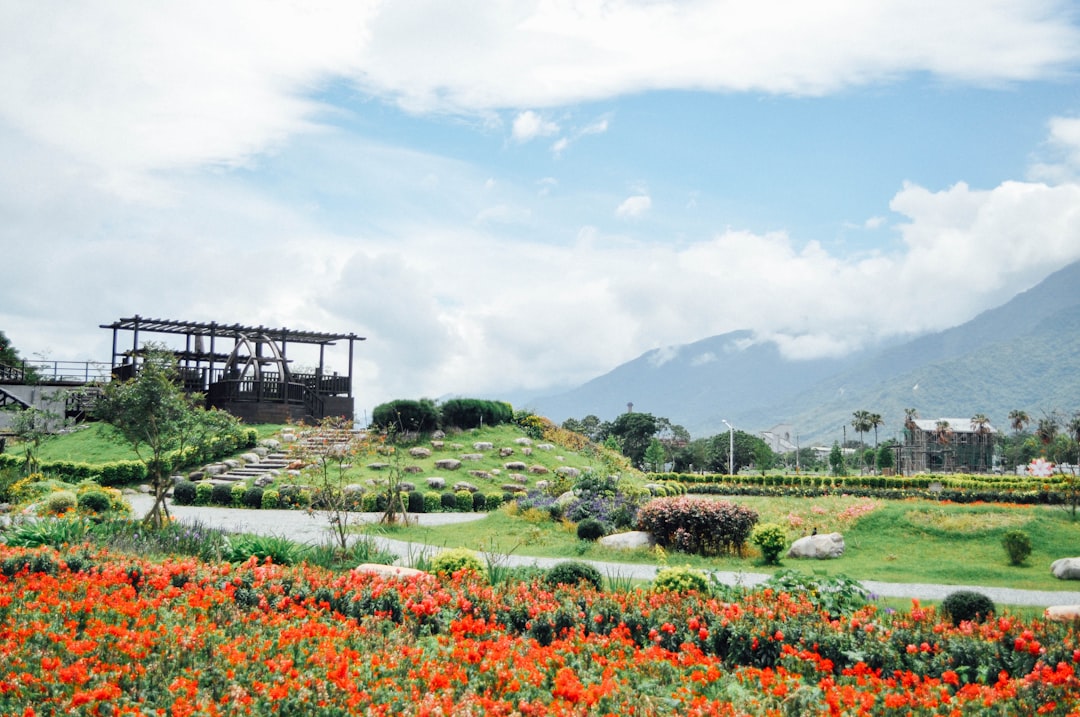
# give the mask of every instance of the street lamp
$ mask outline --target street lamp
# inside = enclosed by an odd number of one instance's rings
[[[721,420],[729,429],[729,476],[734,476],[734,465],[733,450],[734,443],[733,434],[734,430],[732,425],[724,419]]]

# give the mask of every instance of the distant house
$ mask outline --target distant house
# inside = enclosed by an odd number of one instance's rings
[[[904,430],[904,443],[900,457],[901,463],[899,467],[903,473],[937,472],[987,472],[992,468],[995,438],[998,432],[989,422],[978,423],[969,418],[940,418],[936,419],[913,419],[906,422]]]
[[[778,424],[770,429],[760,432],[760,437],[770,448],[774,453],[783,454],[792,452],[798,449],[793,440],[793,427],[789,424]]]

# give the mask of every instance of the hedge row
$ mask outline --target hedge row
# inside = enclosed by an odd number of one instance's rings
[[[986,502],[991,503],[1062,505],[1070,502],[1070,494],[1061,491],[1041,490],[1018,491],[1008,490],[966,490],[944,489],[937,491],[917,489],[866,488],[840,486],[836,487],[766,486],[725,483],[709,483],[690,486],[689,493],[707,495],[778,497],[802,497],[813,498],[841,494],[852,496],[894,500],[916,498],[964,503]]]
[[[318,491],[293,485],[265,489],[247,486],[242,483],[230,484],[224,483],[216,484],[206,481],[194,482],[185,480],[177,483],[173,491],[173,501],[179,505],[214,505],[260,509],[325,509],[328,505],[320,496]],[[476,512],[495,509],[518,496],[508,493],[485,493],[463,490],[454,492],[415,491],[401,493],[409,513]],[[348,494],[344,509],[360,512],[383,512],[386,508],[386,494],[381,492],[358,492]]]
[[[1045,490],[1051,492],[1065,490],[1072,476],[1055,475],[1043,478],[988,474],[925,474],[902,476],[862,475],[833,476],[829,475],[740,475],[731,477],[721,474],[658,473],[649,475],[650,480],[672,480],[692,485],[701,484],[727,484],[768,487],[838,488],[850,489],[859,488],[871,488],[895,490],[928,490],[937,483],[942,489],[963,490],[1014,491],[1027,492]]]

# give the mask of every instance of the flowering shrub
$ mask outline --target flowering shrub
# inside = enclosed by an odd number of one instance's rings
[[[101,552],[77,556],[0,546],[0,710],[3,715],[365,715],[687,715],[907,715],[1074,714],[1080,701],[1080,644],[1074,627],[1001,616],[982,624],[952,625],[914,602],[911,610],[887,616],[871,606],[830,619],[801,596],[768,587],[730,603],[700,594],[634,592],[608,593],[562,585],[553,591],[540,581],[492,586],[465,572],[442,580],[428,574],[406,579],[360,574],[337,575],[309,566],[289,568],[250,561],[239,566],[176,559],[157,564]]]
[[[682,496],[675,498],[657,498],[646,503],[638,512],[638,529],[651,533],[659,545],[672,547],[683,552],[707,555],[730,554],[741,554],[747,540],[758,519],[758,514],[754,510],[725,501],[689,496]]]

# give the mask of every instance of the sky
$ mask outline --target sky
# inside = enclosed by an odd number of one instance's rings
[[[1080,4],[1053,0],[685,1],[279,2],[8,2],[0,4],[0,325],[24,358],[109,361],[112,335],[98,326],[129,316],[294,328],[365,336],[354,361],[358,417],[391,398],[540,396],[580,384],[646,352],[745,328],[795,359],[842,354],[880,341],[948,328],[1002,303],[1080,256]],[[347,355],[330,352],[330,367],[347,372]]]

